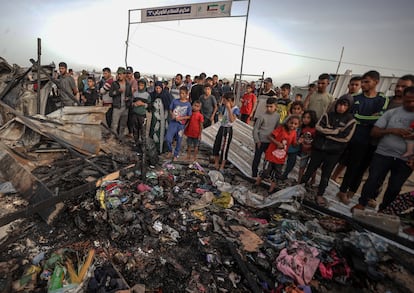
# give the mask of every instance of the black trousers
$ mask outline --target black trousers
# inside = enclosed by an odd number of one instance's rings
[[[349,191],[356,192],[360,186],[363,176],[365,172],[368,168],[371,162],[374,153],[377,147],[369,144],[351,143],[348,146],[349,155],[349,159],[347,164],[347,168],[342,182],[340,188],[340,192],[345,192]]]
[[[307,183],[316,170],[322,165],[321,170],[322,170],[320,182],[318,187],[318,191],[317,195],[322,196],[324,193],[329,181],[332,172],[342,153],[329,153],[315,149],[313,149],[311,155],[310,161],[305,173],[302,178],[301,183]]]
[[[146,117],[145,115],[139,115],[133,112],[130,117],[131,119],[132,132],[134,137],[135,142],[138,148],[140,148],[142,143],[143,143],[143,139],[145,135],[145,127],[144,125]]]

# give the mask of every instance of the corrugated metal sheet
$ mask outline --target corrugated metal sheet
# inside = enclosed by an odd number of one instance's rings
[[[231,143],[228,157],[229,161],[241,171],[245,176],[251,177],[251,166],[254,153],[254,144],[253,137],[252,133],[253,127],[237,119],[233,125],[233,138]],[[202,143],[206,144],[212,148],[213,146],[216,134],[221,123],[217,123],[203,130],[202,135]]]

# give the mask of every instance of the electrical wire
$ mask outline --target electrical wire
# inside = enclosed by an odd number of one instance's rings
[[[261,51],[278,54],[315,60],[320,61],[337,63],[341,60],[330,59],[319,57],[305,55],[286,52],[251,46],[246,46],[246,48]],[[242,47],[242,45],[237,43],[227,41],[205,36],[201,36],[193,33],[185,32],[171,28],[167,28],[162,26],[157,25],[148,23],[148,25],[169,31],[171,31],[189,36],[195,37],[206,40],[205,39],[239,47]],[[371,68],[375,68],[387,70],[392,70],[404,72],[412,72],[412,70],[404,69],[400,68],[388,67],[383,66],[366,64],[358,63],[353,62],[341,61],[341,64],[344,64],[358,66]]]

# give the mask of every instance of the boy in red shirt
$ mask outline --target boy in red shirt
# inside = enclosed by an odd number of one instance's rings
[[[198,150],[199,145],[201,138],[201,134],[204,122],[204,118],[200,111],[201,107],[201,102],[197,100],[193,103],[192,108],[192,114],[188,124],[185,129],[184,133],[187,137],[187,160],[191,160],[191,151],[194,146],[194,161],[196,161]]]
[[[241,120],[246,123],[249,124],[250,121],[257,103],[257,98],[255,94],[253,93],[253,89],[251,85],[247,85],[246,88],[246,92],[243,96],[241,100],[242,105],[240,109],[241,116]]]
[[[260,185],[262,178],[271,178],[271,184],[270,188],[268,192],[269,194],[273,193],[276,187],[276,180],[282,179],[282,169],[287,157],[287,151],[290,145],[297,145],[296,134],[296,130],[300,124],[300,117],[296,115],[289,115],[286,119],[284,124],[277,127],[269,136],[270,144],[266,151],[265,156],[266,162],[262,174],[258,176],[256,181],[256,185]]]

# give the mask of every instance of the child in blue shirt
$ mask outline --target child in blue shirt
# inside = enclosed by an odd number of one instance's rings
[[[180,151],[183,134],[184,130],[187,120],[191,117],[192,111],[192,107],[188,99],[188,90],[186,86],[183,86],[179,89],[180,99],[174,99],[170,105],[170,111],[171,119],[167,131],[165,138],[167,144],[168,150],[167,156],[169,159],[173,153],[173,161],[177,159],[179,155]],[[176,146],[172,154],[172,144],[174,137],[176,140]]]
[[[233,133],[232,125],[237,118],[240,114],[240,110],[235,104],[235,100],[233,92],[228,92],[223,95],[222,99],[222,103],[225,108],[224,113],[220,122],[221,124],[219,129],[216,135],[213,148],[213,153],[215,161],[215,168],[218,170],[223,171],[226,162],[228,157],[228,154]]]

